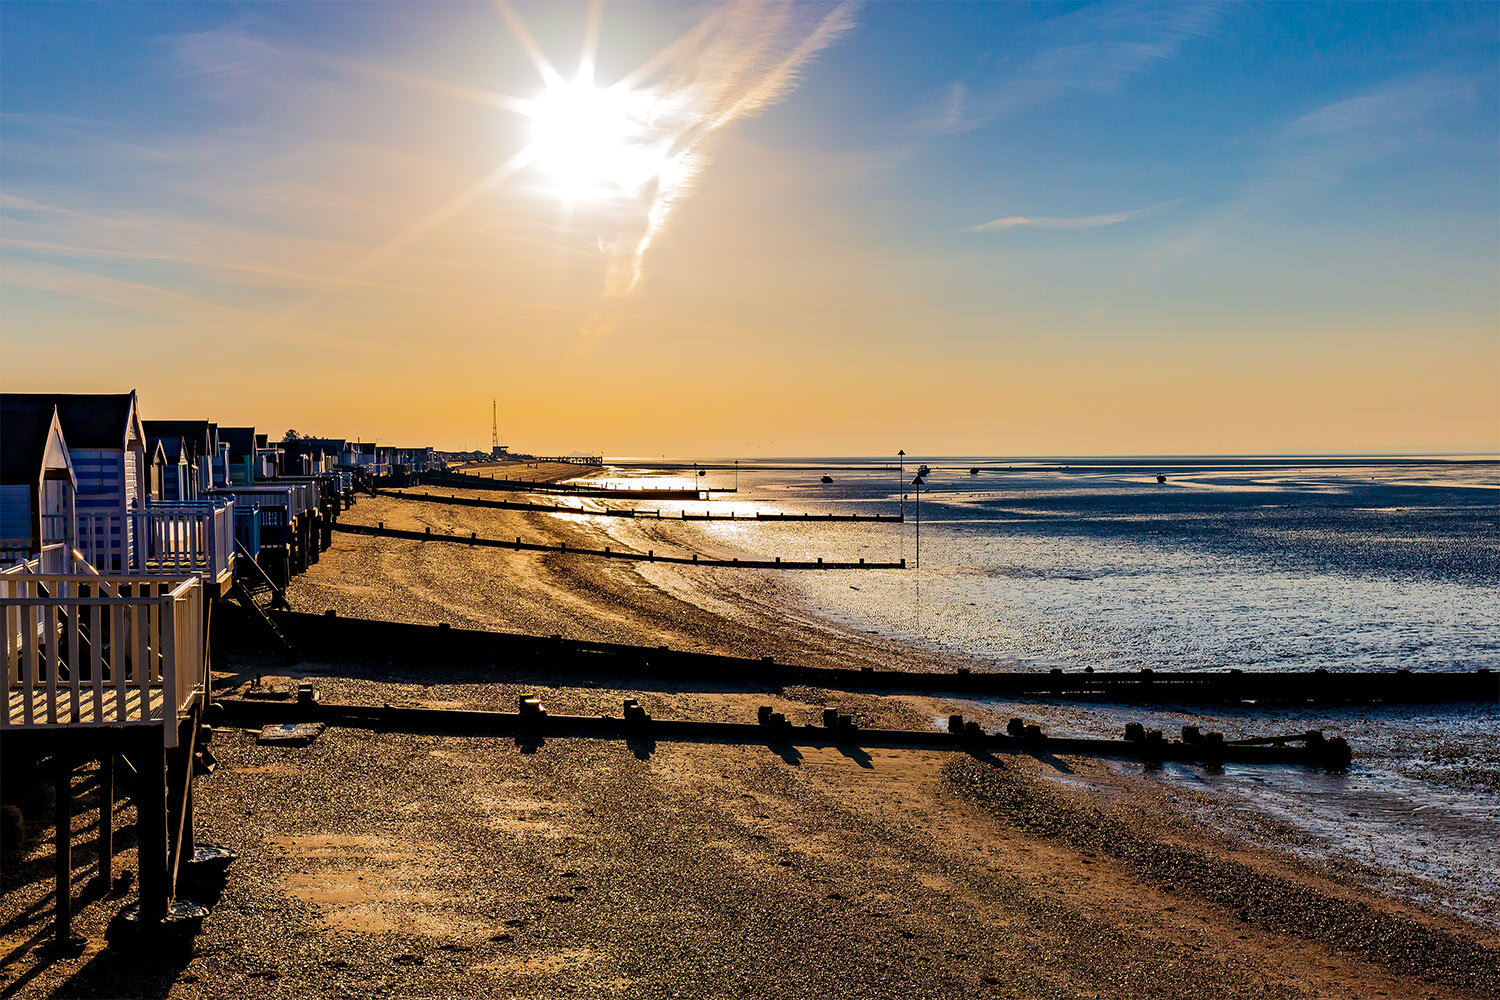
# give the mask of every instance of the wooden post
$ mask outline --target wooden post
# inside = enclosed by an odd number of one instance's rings
[[[101,756],[98,775],[99,816],[98,827],[98,872],[95,879],[107,889],[112,883],[114,801],[115,760],[113,752],[107,752]]]
[[[137,775],[136,789],[137,833],[139,855],[140,907],[142,919],[148,922],[159,922],[165,917],[170,899],[167,867],[168,845],[167,839],[166,756],[161,729],[153,726],[144,726],[135,752]]]
[[[72,758],[67,752],[59,750],[53,757],[55,796],[55,873],[56,877],[54,938],[57,946],[64,947],[71,943],[72,897],[71,864],[72,807]]]
[[[196,710],[180,723],[178,746],[168,752],[167,780],[168,808],[167,816],[168,828],[167,882],[169,895],[175,895],[176,878],[185,849],[188,858],[192,855],[193,833],[192,787],[193,781],[193,759],[196,754],[198,716]]]

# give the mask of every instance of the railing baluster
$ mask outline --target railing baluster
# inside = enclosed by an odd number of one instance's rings
[[[90,606],[90,667],[94,706],[93,718],[96,723],[104,722],[102,663],[102,634],[101,629],[102,605],[95,604]],[[88,588],[94,592],[94,596],[102,596],[96,588]]]
[[[19,650],[20,608],[7,606],[4,612],[6,668],[5,673],[7,690],[18,684],[20,678],[18,656]],[[0,594],[7,598],[17,596],[15,585],[10,580],[0,581]]]
[[[71,722],[79,722],[81,703],[79,665],[80,654],[79,615],[83,608],[75,603],[67,612],[67,659],[71,700]]]
[[[25,724],[29,726],[34,724],[34,695],[36,688],[37,665],[36,632],[37,628],[34,618],[37,607],[33,604],[21,605],[21,636],[23,648],[23,719]]]
[[[61,660],[58,639],[57,608],[53,605],[49,604],[44,607],[39,607],[40,615],[44,629],[43,634],[45,641],[47,684],[46,699],[48,724],[58,724],[57,701],[57,683]]]
[[[126,722],[128,717],[126,710],[127,698],[127,647],[129,643],[126,606],[124,602],[110,604],[110,668],[115,688],[116,698],[115,713],[117,722]],[[116,588],[116,592],[113,597],[121,596]]]
[[[134,590],[133,599],[130,607],[135,623],[135,649],[137,654],[133,667],[140,698],[141,721],[148,721],[150,717],[150,686],[152,677],[151,654],[150,617],[140,600],[142,591],[148,588],[139,584]]]
[[[153,618],[159,619],[159,640],[162,650],[161,679],[163,691],[163,725],[171,727],[167,738],[173,741],[168,745],[175,745],[178,709],[177,658],[175,623],[175,608],[176,598],[167,592],[159,602],[151,605]]]

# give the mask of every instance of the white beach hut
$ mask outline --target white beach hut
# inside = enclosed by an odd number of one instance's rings
[[[76,476],[55,407],[13,403],[8,396],[0,407],[0,564],[7,565],[40,554],[45,546],[59,541],[72,547],[76,534]]]
[[[136,393],[115,394],[9,394],[4,397],[6,407],[55,409],[76,478],[76,502],[79,547],[90,554],[100,572],[123,572],[132,562],[134,547],[131,512],[145,506],[149,479],[145,435],[140,421]]]

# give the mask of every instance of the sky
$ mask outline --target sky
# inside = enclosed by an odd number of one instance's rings
[[[144,415],[452,448],[488,447],[493,396],[506,442],[523,451],[689,456],[936,454],[1031,455],[1500,452],[1500,21],[1495,4],[818,4],[749,1],[729,4],[7,4],[0,19],[0,386],[9,391],[139,391]]]

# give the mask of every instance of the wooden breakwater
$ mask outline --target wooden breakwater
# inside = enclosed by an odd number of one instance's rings
[[[685,488],[616,488],[575,484],[543,483],[526,480],[515,480],[442,472],[422,476],[420,481],[424,484],[466,489],[554,494],[591,497],[607,497],[619,499],[702,499],[705,492],[734,492],[729,490]]]
[[[695,553],[690,556],[657,555],[652,549],[645,553],[615,550],[611,547],[594,549],[570,546],[565,543],[550,544],[527,542],[518,536],[514,540],[481,538],[477,534],[461,535],[385,528],[382,523],[375,526],[341,524],[332,526],[335,532],[421,541],[450,543],[511,550],[541,552],[598,558],[685,565],[784,570],[890,570],[907,568],[903,558],[899,562],[827,561],[820,557],[815,560],[782,560],[779,556],[771,560],[729,559],[703,557]]]
[[[1061,754],[1137,760],[1150,763],[1176,762],[1309,765],[1340,769],[1350,764],[1351,750],[1342,738],[1325,740],[1318,731],[1255,741],[1229,741],[1216,732],[1207,738],[1167,740],[1160,731],[1146,732],[1141,726],[1125,739],[1054,737],[1014,719],[1006,732],[988,732],[960,715],[950,716],[947,731],[864,728],[834,709],[823,709],[823,725],[797,725],[763,705],[754,724],[654,718],[632,699],[625,699],[622,717],[550,715],[534,696],[522,695],[516,712],[324,703],[312,698],[278,701],[255,698],[220,699],[215,706],[228,724],[257,726],[279,723],[315,723],[381,731],[510,736],[539,743],[548,737],[803,747],[898,749],[1000,754]],[[1198,734],[1189,726],[1183,736]]]
[[[815,522],[900,523],[904,520],[901,514],[858,514],[759,512],[747,515],[732,512],[724,514],[680,512],[674,515],[657,509],[615,508],[585,509],[553,504],[447,496],[398,490],[376,490],[378,495],[416,501],[481,508],[534,512],[608,516],[639,519],[702,521]]]
[[[813,667],[778,662],[772,657],[739,657],[627,644],[588,641],[432,625],[341,617],[333,613],[273,612],[276,621],[307,657],[329,663],[398,662],[472,670],[483,680],[523,679],[529,682],[578,681],[616,687],[627,678],[682,683],[748,685],[762,690],[794,684],[835,690],[951,693],[956,696],[1159,704],[1415,704],[1457,702],[1500,702],[1500,677],[1485,669],[1468,672],[1410,671],[1248,671],[1237,669],[1172,672],[1074,670],[985,672]]]

